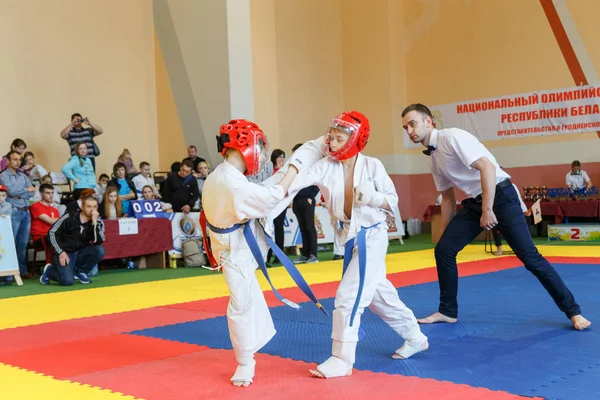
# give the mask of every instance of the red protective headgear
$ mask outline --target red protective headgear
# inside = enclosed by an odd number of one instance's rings
[[[268,144],[267,139],[264,133],[254,122],[242,119],[230,120],[227,124],[221,125],[219,135],[217,138],[218,150],[224,157],[228,148],[237,150],[243,155],[247,168],[243,175],[256,175],[265,166],[268,159]]]
[[[370,132],[370,126],[368,118],[363,114],[357,111],[349,111],[337,115],[332,121],[330,125],[330,129],[332,128],[341,130],[348,134],[348,139],[344,146],[333,153],[329,147],[330,141],[329,135],[327,136],[326,145],[327,152],[330,158],[337,160],[343,160],[348,159],[356,155],[363,150],[366,145]]]

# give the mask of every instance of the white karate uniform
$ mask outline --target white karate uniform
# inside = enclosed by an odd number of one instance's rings
[[[566,178],[566,184],[568,187],[577,189],[586,187],[586,183],[590,181],[589,175],[585,171],[581,170],[576,174],[572,174],[572,172],[567,173]]]
[[[268,307],[255,274],[258,265],[243,235],[243,227],[226,235],[210,231],[212,252],[216,260],[223,268],[223,272],[230,295],[227,313],[229,332],[235,355],[239,364],[247,364],[254,354],[268,342],[276,332]],[[276,184],[283,175],[269,185],[252,183],[238,170],[225,160],[222,164],[218,165],[205,181],[203,189],[202,204],[208,222],[217,228],[228,228],[236,224],[243,223],[251,219],[256,219],[251,226],[264,257],[269,249],[258,220],[267,228],[265,217],[275,206],[284,202],[285,193],[282,187]],[[313,140],[297,150],[297,167],[300,172],[313,164],[325,154],[315,151],[316,146]]]
[[[136,188],[137,199],[139,200],[143,199],[142,191],[144,186],[151,186],[154,194],[158,199],[160,196],[153,177],[149,176],[147,177],[140,173],[130,179],[134,184]]]
[[[355,244],[352,258],[336,292],[335,307],[333,318],[332,339],[344,342],[357,342],[361,315],[366,307],[379,316],[405,340],[417,343],[425,341],[426,337],[422,334],[412,311],[401,301],[395,288],[386,277],[386,266],[385,261],[388,245],[386,210],[368,205],[353,204],[352,211],[349,221],[344,212],[344,197],[345,191],[343,165],[339,162],[324,158],[307,170],[297,176],[289,191],[289,197],[293,196],[301,189],[316,184],[321,191],[330,214],[338,220],[344,222],[344,228],[340,239],[342,244],[356,237],[361,228],[378,225],[366,231],[366,273],[364,286],[358,309],[351,328],[350,323],[351,313],[357,296],[359,282],[358,261],[358,252]],[[399,216],[398,197],[393,183],[381,162],[377,159],[359,154],[357,158],[354,173],[354,187],[369,182],[373,182],[376,190],[384,195],[393,212]],[[353,349],[351,354],[347,355],[350,363],[354,362]],[[280,209],[278,205],[274,213]]]

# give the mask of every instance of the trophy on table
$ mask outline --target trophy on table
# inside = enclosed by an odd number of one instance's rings
[[[530,187],[523,187],[524,199],[524,201],[531,201],[531,198]]]
[[[542,186],[541,189],[541,201],[543,202],[547,202],[548,200],[548,190],[547,186]]]
[[[540,190],[539,186],[536,186],[532,188],[532,196],[531,200],[533,201],[537,201],[540,197]]]

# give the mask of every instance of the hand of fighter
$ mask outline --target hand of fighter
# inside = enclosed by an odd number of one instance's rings
[[[497,219],[493,211],[492,210],[488,211],[484,210],[483,209],[482,214],[480,221],[480,226],[486,230],[490,230],[494,228],[498,223]]]
[[[188,214],[191,210],[191,209],[189,205],[186,205],[182,207],[181,210],[184,214]]]
[[[66,266],[70,261],[70,260],[67,253],[66,252],[62,252],[59,256],[59,262],[60,266]]]
[[[381,193],[376,191],[373,182],[365,183],[359,185],[354,188],[354,200],[356,204],[361,205],[370,205],[374,207],[379,207],[383,204],[385,200],[385,196]]]

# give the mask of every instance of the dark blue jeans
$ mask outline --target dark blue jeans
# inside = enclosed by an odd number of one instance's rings
[[[75,273],[81,272],[88,274],[93,268],[97,264],[102,260],[105,254],[105,249],[99,245],[92,246],[87,246],[74,252],[67,252],[70,262],[65,266],[60,266],[58,255],[55,255],[54,264],[47,269],[47,277],[52,281],[56,281],[62,286],[68,286],[73,285]]]
[[[580,314],[580,308],[572,294],[554,268],[538,251],[534,244],[524,215],[521,209],[517,194],[513,186],[509,184],[502,187],[496,187],[496,191],[493,209],[498,221],[497,227],[518,258],[522,261],[526,269],[536,277],[548,292],[561,311],[565,313],[568,318]],[[435,248],[435,254],[440,291],[440,299],[439,312],[449,317],[457,318],[458,312],[457,292],[458,288],[458,274],[456,260],[456,256],[465,246],[473,241],[483,229],[479,226],[482,213],[482,205],[473,199],[467,199],[462,202],[463,207],[449,223]]]

